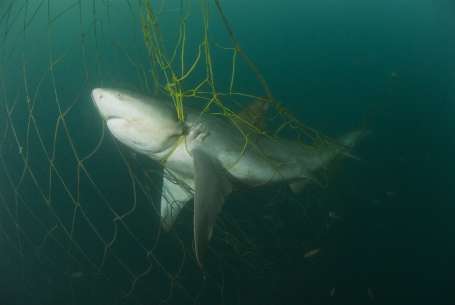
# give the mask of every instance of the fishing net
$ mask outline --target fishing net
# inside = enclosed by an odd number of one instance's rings
[[[276,201],[282,204],[285,197],[280,190],[270,193],[265,189],[260,200],[265,216],[257,219],[247,213],[237,218],[235,206],[219,220],[209,252],[214,259],[207,274],[202,273],[196,265],[192,248],[191,209],[184,210],[174,230],[165,234],[160,228],[159,205],[162,173],[158,165],[133,154],[112,139],[90,100],[90,89],[103,86],[127,88],[150,94],[162,93],[173,102],[179,119],[185,119],[184,106],[188,103],[204,112],[228,118],[241,130],[249,146],[252,133],[271,137],[286,135],[300,141],[309,148],[329,142],[327,138],[300,123],[274,97],[263,75],[241,47],[219,1],[175,1],[15,0],[0,2],[0,268],[0,303],[6,304],[133,304],[246,303],[245,289],[236,282],[261,281],[272,266],[273,255],[266,255],[265,244],[286,243],[277,236],[284,225],[277,219]],[[246,106],[254,103],[267,106],[267,112],[257,115],[253,106],[247,120],[241,113]],[[303,210],[296,210],[294,216],[303,222],[306,216]],[[259,230],[264,236],[253,237]],[[304,233],[296,231],[299,240]],[[246,200],[253,201],[251,193]]]

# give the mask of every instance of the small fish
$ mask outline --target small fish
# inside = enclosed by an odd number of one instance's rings
[[[304,258],[310,258],[319,254],[320,250],[320,248],[316,248],[318,249],[314,249],[309,251],[304,254]]]
[[[330,292],[330,296],[333,297],[335,293],[335,287],[331,289]]]
[[[381,201],[378,199],[374,199],[372,202],[372,204],[377,205],[381,204]]]
[[[331,211],[329,213],[329,218],[331,218],[337,220],[342,220],[342,217],[336,214],[335,212]]]

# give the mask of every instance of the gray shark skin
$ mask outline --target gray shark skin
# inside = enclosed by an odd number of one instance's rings
[[[201,268],[217,216],[220,212],[226,198],[233,190],[233,185],[239,183],[250,187],[285,182],[289,183],[293,190],[299,190],[313,180],[314,173],[327,165],[338,156],[342,155],[360,139],[364,132],[354,131],[339,139],[340,145],[325,145],[320,148],[310,148],[299,143],[283,139],[270,138],[264,135],[249,135],[247,140],[238,124],[224,117],[201,113],[191,109],[185,109],[185,122],[179,121],[172,103],[167,100],[149,97],[118,89],[97,88],[92,90],[92,99],[112,135],[119,141],[131,149],[161,163],[164,169],[161,203],[161,218],[163,229],[170,230],[180,211],[187,202],[194,198],[194,240],[196,260]]]

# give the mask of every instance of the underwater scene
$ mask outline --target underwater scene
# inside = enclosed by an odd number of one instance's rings
[[[448,0],[411,0],[377,1],[345,0],[264,1],[220,0],[0,0],[0,305],[159,304],[261,305],[326,304],[454,304],[455,212],[455,2]]]

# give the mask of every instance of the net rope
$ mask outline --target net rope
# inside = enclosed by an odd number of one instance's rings
[[[109,136],[90,101],[89,90],[97,85],[122,83],[121,72],[111,67],[112,62],[122,61],[121,70],[136,76],[137,88],[149,93],[160,92],[169,96],[174,104],[179,120],[185,120],[184,103],[193,100],[203,101],[201,112],[222,116],[234,122],[245,137],[245,146],[252,145],[251,134],[261,134],[272,138],[284,132],[290,132],[308,146],[329,141],[327,137],[302,124],[278,102],[258,68],[242,49],[219,1],[171,1],[19,0],[0,2],[0,163],[0,244],[15,262],[12,267],[25,299],[34,300],[38,294],[44,299],[57,290],[73,304],[123,304],[142,304],[145,298],[150,304],[171,303],[181,299],[186,303],[200,303],[204,290],[214,287],[216,298],[224,298],[224,273],[246,266],[260,275],[253,263],[259,256],[259,251],[238,223],[227,215],[217,225],[217,230],[226,234],[214,234],[213,248],[223,244],[239,256],[236,264],[216,249],[210,249],[210,254],[219,257],[220,266],[211,276],[211,282],[197,270],[189,236],[177,229],[163,237],[159,223],[159,206],[156,195],[160,193],[159,172],[153,168],[140,169],[129,153]],[[268,128],[259,127],[238,115],[241,108],[255,99],[269,103],[273,109],[268,116]],[[262,89],[250,92],[237,89],[237,74],[246,69],[250,71]],[[128,23],[136,42],[140,41],[142,52],[127,46],[125,37],[116,37],[118,22]],[[226,52],[230,54],[229,75],[225,81],[218,79],[217,56],[226,58]],[[213,42],[210,30],[215,26],[224,29],[225,34],[223,42]],[[200,25],[200,41],[191,36],[189,30],[195,23]],[[45,281],[39,282],[34,272],[38,268]],[[174,29],[174,40],[165,35],[165,28],[167,34]],[[37,291],[44,286],[49,286],[48,292]],[[106,178],[118,175],[115,181]],[[103,162],[108,157],[109,165]]]

